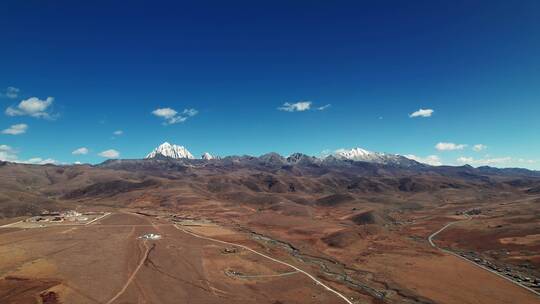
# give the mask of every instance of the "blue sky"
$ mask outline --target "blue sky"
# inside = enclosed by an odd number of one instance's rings
[[[195,156],[206,152],[220,155],[243,154],[257,155],[272,151],[287,155],[297,151],[315,155],[342,148],[362,147],[369,150],[410,155],[432,163],[485,165],[540,169],[540,3],[533,1],[371,1],[219,1],[175,2],[147,1],[75,3],[71,1],[8,1],[0,3],[0,27],[2,31],[0,50],[0,158],[16,161],[42,162],[50,158],[61,163],[86,162],[97,163],[114,156],[113,149],[123,158],[140,158],[164,141],[185,145]],[[424,108],[423,116],[409,117]]]

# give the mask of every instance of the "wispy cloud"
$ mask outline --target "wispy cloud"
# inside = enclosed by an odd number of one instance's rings
[[[81,147],[73,151],[72,152],[73,155],[85,155],[89,153],[89,149],[85,147]]]
[[[312,102],[310,101],[299,101],[301,102],[291,103],[287,102],[282,105],[283,106],[278,107],[278,110],[282,111],[291,112],[300,112],[307,111],[311,109]]]
[[[434,166],[438,166],[442,165],[441,159],[436,155],[429,155],[425,157],[415,156],[417,155],[407,154],[409,155],[404,155],[405,157],[416,161],[422,163]]]
[[[435,145],[435,148],[440,151],[444,151],[463,150],[468,145],[464,144],[457,144],[449,142],[440,142]]]
[[[28,128],[28,125],[24,124],[15,124],[6,129],[2,130],[2,134],[16,135],[25,134]]]
[[[197,110],[192,108],[184,109],[181,113],[171,108],[166,108],[159,108],[153,111],[152,110],[152,114],[164,120],[164,124],[167,125],[179,123],[184,122],[189,118],[194,116],[198,114]]]
[[[410,114],[409,115],[410,118],[423,117],[431,117],[434,112],[434,110],[432,109],[422,109],[422,108]]]
[[[484,150],[487,149],[487,146],[482,144],[475,144],[472,148],[474,151],[479,152]]]
[[[18,158],[17,153],[11,146],[5,145],[0,145],[0,160],[3,161],[9,161],[13,162],[17,160]]]
[[[106,150],[98,154],[100,156],[106,158],[118,158],[120,155],[121,154],[117,151],[113,149],[108,149],[110,150]]]
[[[322,111],[327,109],[332,106],[330,105],[332,104],[327,104],[322,106],[314,107],[313,108],[313,103],[310,101],[298,101],[300,102],[292,103],[286,102],[281,106],[277,108],[278,110],[288,112],[301,112],[313,110]]]
[[[43,165],[46,164],[56,164],[60,163],[56,160],[51,158],[47,158],[45,159],[38,157],[34,157],[36,158],[31,158],[25,161],[22,161],[22,163],[33,164]]]
[[[198,114],[198,111],[192,108],[190,109],[185,109],[182,113],[182,115],[184,115],[188,117],[190,117],[194,116]]]
[[[27,160],[19,160],[18,155],[18,151],[17,151],[13,148],[7,145],[0,145],[0,160],[5,161],[20,163],[31,164],[40,164],[38,165],[47,164],[57,164],[59,163],[56,159],[48,158],[34,157]]]
[[[461,164],[478,165],[482,166],[487,165],[493,165],[506,164],[511,162],[513,158],[509,157],[485,158],[480,159],[476,159],[472,157],[458,157],[456,161]]]
[[[13,99],[17,98],[20,92],[20,89],[15,87],[10,86],[5,89],[5,92],[0,92],[0,97],[4,97],[8,98]]]
[[[113,132],[113,135],[118,136],[120,136],[124,134],[123,130],[117,130]]]
[[[44,101],[36,97],[32,97],[22,101],[16,106],[11,106],[6,109],[5,114],[9,116],[29,116],[37,118],[44,118],[51,119],[55,118],[55,115],[52,115],[50,111],[50,107],[54,101],[54,97],[47,97]]]
[[[533,164],[537,163],[537,160],[527,159],[520,158],[516,160],[518,161],[516,162],[528,164]]]
[[[326,105],[318,107],[317,110],[322,111],[327,109],[331,107],[331,104],[326,104]]]

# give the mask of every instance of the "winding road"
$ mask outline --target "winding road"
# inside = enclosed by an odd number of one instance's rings
[[[445,253],[450,254],[476,266],[482,269],[498,276],[520,287],[525,289],[530,292],[534,293],[535,295],[540,296],[540,293],[533,289],[528,287],[505,276],[497,272],[482,265],[476,263],[464,257],[449,250],[447,250],[436,245],[436,244],[433,240],[436,236],[445,230],[449,227],[455,224],[471,220],[473,218],[465,213],[466,218],[468,219],[451,222],[447,224],[440,229],[433,233],[428,237],[428,241],[431,246]]]
[[[436,248],[445,252],[450,252],[439,247],[433,242],[433,238],[446,229],[451,226],[455,224],[460,223],[466,221],[468,221],[472,219],[472,217],[466,214],[464,215],[468,218],[466,220],[462,220],[451,222],[447,224],[437,231],[431,234],[428,238],[428,240],[431,246]]]
[[[349,304],[354,304],[347,297],[337,291],[326,285],[307,272],[295,266],[283,261],[274,258],[254,250],[246,246],[239,244],[224,241],[203,236],[197,234],[187,230],[179,227],[176,224],[175,227],[185,233],[197,238],[219,243],[244,249],[270,260],[275,262],[289,267],[302,274],[306,276],[316,283],[324,288],[328,291],[333,293],[337,296],[342,299]]]

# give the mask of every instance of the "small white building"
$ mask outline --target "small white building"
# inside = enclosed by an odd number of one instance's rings
[[[161,235],[157,234],[149,233],[150,234],[146,234],[139,237],[140,239],[157,240],[161,239],[162,238]]]

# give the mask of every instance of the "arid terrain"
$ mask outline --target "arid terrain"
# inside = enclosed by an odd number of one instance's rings
[[[407,303],[540,303],[540,173],[526,170],[461,167],[435,167],[412,164],[400,167],[354,162],[314,163],[306,156],[285,159],[273,153],[259,157],[240,157],[209,161],[156,159],[108,161],[100,165],[46,166],[1,163],[0,171],[0,303]],[[78,217],[62,216],[68,210],[75,210]]]

